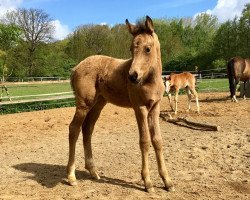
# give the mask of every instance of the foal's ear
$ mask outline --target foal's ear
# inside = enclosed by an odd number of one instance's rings
[[[134,35],[136,31],[136,26],[132,24],[128,21],[128,20],[127,18],[125,22],[126,24],[128,29],[131,34]]]
[[[146,16],[146,18],[145,25],[147,29],[150,33],[151,35],[154,31],[154,28],[152,19],[148,16]]]

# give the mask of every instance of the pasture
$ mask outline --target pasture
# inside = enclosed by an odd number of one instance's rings
[[[39,99],[44,98],[50,96],[59,96],[67,94],[71,94],[71,87],[69,82],[52,82],[48,83],[38,82],[34,82],[28,83],[28,82],[23,84],[21,83],[14,83],[16,84],[7,83],[8,90],[10,94],[10,96],[14,101],[16,100]],[[4,93],[3,96],[3,101],[8,101],[8,99],[6,93]]]
[[[144,186],[140,176],[141,164],[141,156],[139,148],[139,139],[136,121],[132,110],[118,107],[108,104],[104,109],[96,125],[93,137],[93,148],[97,169],[101,177],[98,181],[91,179],[84,167],[82,140],[81,134],[77,143],[76,162],[76,175],[78,179],[78,185],[74,187],[69,186],[66,181],[66,168],[68,156],[68,127],[75,111],[74,107],[63,108],[15,114],[0,115],[0,145],[2,151],[0,155],[1,164],[0,169],[0,199],[107,199],[111,200],[118,199],[149,199],[202,200],[206,199],[217,200],[239,199],[248,200],[250,193],[250,150],[249,100],[239,99],[239,103],[233,103],[229,98],[229,91],[221,93],[200,93],[200,115],[195,112],[195,105],[193,101],[190,113],[185,112],[186,108],[186,95],[179,96],[179,111],[177,116],[188,116],[197,121],[202,121],[221,126],[221,132],[196,130],[182,127],[160,120],[160,125],[164,144],[164,154],[169,172],[176,190],[170,193],[163,190],[163,184],[158,174],[153,147],[150,148],[150,168],[152,181],[155,187],[155,194],[149,194],[143,191]],[[161,107],[161,111],[170,111],[168,100],[164,97]]]

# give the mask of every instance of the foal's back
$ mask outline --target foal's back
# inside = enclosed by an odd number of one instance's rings
[[[181,88],[190,87],[194,87],[195,85],[196,80],[194,76],[191,73],[187,72],[182,72],[184,73],[176,74],[172,74],[170,75],[171,85],[174,85],[180,89]]]

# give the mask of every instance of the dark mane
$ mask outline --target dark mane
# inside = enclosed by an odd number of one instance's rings
[[[148,28],[146,27],[145,23],[141,22],[143,21],[138,21],[135,26],[134,30],[134,34],[137,35],[145,33],[150,34],[152,34]]]

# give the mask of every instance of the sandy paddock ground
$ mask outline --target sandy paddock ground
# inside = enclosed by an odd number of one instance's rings
[[[204,122],[221,126],[221,131],[208,131],[196,130],[185,127],[178,126],[162,120],[160,122],[164,144],[164,154],[169,172],[175,186],[176,192],[166,192],[163,188],[163,184],[158,174],[153,147],[150,151],[150,164],[151,176],[155,189],[155,194],[144,193],[143,183],[140,176],[141,164],[141,158],[138,141],[138,132],[133,110],[114,106],[109,104],[105,107],[97,123],[93,137],[93,150],[95,162],[101,178],[100,180],[92,180],[84,167],[82,136],[80,136],[77,145],[76,161],[78,184],[75,188],[68,185],[66,179],[66,167],[68,156],[68,127],[74,113],[74,108],[66,108],[16,114],[0,115],[0,199],[55,199],[147,199],[201,200],[237,200],[250,199],[250,100],[240,100],[238,104],[231,102],[228,97],[228,93],[202,93],[200,97],[201,114],[196,114],[194,101],[191,112],[186,113],[187,97],[182,95],[179,99],[179,112],[177,116],[189,116],[195,121]],[[164,97],[161,107],[161,111],[171,111],[167,99]]]

